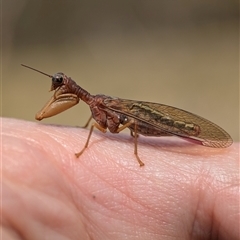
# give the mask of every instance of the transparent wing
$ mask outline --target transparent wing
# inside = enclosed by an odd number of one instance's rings
[[[191,140],[202,145],[211,147],[222,148],[230,146],[232,144],[232,140],[229,134],[217,125],[201,117],[189,112],[173,107],[161,104],[155,103],[114,98],[108,98],[103,101],[106,107],[112,110],[133,118],[139,121],[143,122],[151,126],[167,133]]]

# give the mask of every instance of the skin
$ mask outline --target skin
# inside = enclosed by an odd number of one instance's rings
[[[103,134],[95,130],[90,141],[89,148],[77,159],[73,154],[81,150],[88,135],[88,129],[49,125],[3,118],[2,123],[2,162],[1,166],[2,200],[1,206],[2,214],[2,239],[61,239],[112,239],[220,239],[239,239],[239,143],[234,143],[231,147],[224,149],[216,149],[195,145],[174,137],[153,138],[139,137],[138,149],[141,160],[145,163],[145,167],[140,167],[133,153],[134,143],[133,138],[126,134]]]

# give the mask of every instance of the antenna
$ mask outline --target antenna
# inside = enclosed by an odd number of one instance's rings
[[[20,65],[27,68],[28,68],[34,71],[38,72],[51,78],[53,77],[53,76],[45,73],[36,69],[26,65],[22,64]]]

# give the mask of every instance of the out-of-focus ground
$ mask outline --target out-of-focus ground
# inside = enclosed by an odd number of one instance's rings
[[[48,92],[52,81],[44,76],[20,66],[23,63],[51,74],[61,71],[70,76],[81,86],[93,94],[101,93],[117,97],[157,102],[178,107],[200,115],[216,123],[225,129],[234,139],[238,141],[239,130],[239,1],[218,1],[127,1],[50,1],[44,0],[32,1],[2,0],[2,62],[1,66],[2,86],[2,116],[29,120],[35,122],[34,115],[45,104],[52,94]],[[48,123],[83,126],[90,115],[88,107],[81,101],[79,105],[59,115],[42,121]]]

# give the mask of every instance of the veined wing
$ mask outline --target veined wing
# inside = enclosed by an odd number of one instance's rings
[[[217,125],[212,122],[192,113],[174,107],[156,103],[115,98],[108,98],[103,101],[106,107],[112,110],[148,124],[153,127],[174,135],[188,139],[194,140],[205,146],[211,147],[222,148],[230,146],[232,144],[232,140],[230,136],[227,132]]]

